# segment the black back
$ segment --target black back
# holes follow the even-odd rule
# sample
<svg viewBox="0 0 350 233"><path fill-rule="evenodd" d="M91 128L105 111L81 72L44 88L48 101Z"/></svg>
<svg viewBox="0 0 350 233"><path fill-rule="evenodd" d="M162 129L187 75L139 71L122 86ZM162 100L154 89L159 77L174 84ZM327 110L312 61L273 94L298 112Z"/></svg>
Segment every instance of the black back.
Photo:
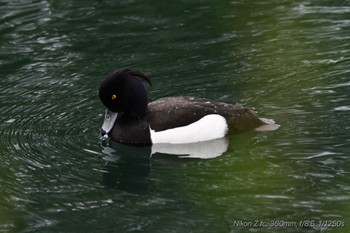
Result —
<svg viewBox="0 0 350 233"><path fill-rule="evenodd" d="M240 105L236 105L213 101L202 98L181 96L177 97L169 97L160 99L149 104L148 108L150 127L156 131L160 131L164 130L188 125L197 121L203 117L210 114L217 114L223 116L227 121L230 127L230 131L235 133L252 130L264 124L251 110Z"/></svg>

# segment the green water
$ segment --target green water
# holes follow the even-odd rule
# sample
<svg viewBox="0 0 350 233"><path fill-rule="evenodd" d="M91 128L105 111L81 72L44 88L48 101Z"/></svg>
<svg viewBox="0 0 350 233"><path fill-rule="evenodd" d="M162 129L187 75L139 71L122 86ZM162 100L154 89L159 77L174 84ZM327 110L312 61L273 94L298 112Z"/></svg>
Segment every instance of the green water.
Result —
<svg viewBox="0 0 350 233"><path fill-rule="evenodd" d="M307 1L195 1L159 2L138 0L111 1L0 0L0 232L239 232L350 232L350 141L349 137L350 97L350 20L350 1ZM249 132L227 138L228 148L223 155L213 159L184 159L169 155L148 156L150 148L130 148L99 141L98 132L102 122L104 108L98 100L97 91L101 80L112 71L126 67L140 70L150 76L154 84L150 89L151 99L176 95L191 95L255 107L259 116L274 119L282 128L273 132ZM316 224L320 221L329 221L326 228L292 226L299 222ZM281 227L248 226L257 220L263 223L282 223Z"/></svg>

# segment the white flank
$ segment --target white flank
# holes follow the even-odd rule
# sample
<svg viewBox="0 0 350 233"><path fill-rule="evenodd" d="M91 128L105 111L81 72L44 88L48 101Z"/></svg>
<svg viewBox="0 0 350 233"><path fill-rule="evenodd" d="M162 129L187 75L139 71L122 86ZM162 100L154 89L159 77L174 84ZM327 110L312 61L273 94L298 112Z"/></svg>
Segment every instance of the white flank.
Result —
<svg viewBox="0 0 350 233"><path fill-rule="evenodd" d="M198 142L211 140L221 138L225 136L228 130L228 126L225 118L219 115L215 114L210 114L193 123L189 125L166 130L157 132L150 128L151 138L153 144L160 143L165 143L178 144Z"/></svg>

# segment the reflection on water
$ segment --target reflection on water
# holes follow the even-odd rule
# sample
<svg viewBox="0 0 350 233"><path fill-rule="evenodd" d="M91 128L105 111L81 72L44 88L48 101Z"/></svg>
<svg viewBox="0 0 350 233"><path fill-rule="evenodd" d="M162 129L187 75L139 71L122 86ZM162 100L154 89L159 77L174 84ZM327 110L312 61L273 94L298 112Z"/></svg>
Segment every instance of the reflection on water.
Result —
<svg viewBox="0 0 350 233"><path fill-rule="evenodd" d="M349 75L350 27L348 16L350 6L347 1L196 1L171 2L123 1L70 1L21 0L17 1L0 1L0 232L108 232L112 229L116 232L198 232L256 232L266 230L258 228L236 228L232 226L233 220L273 220L298 221L304 219L345 221L345 228L331 228L319 230L310 227L299 229L305 232L349 232L349 164ZM99 145L98 132L102 119L103 108L97 97L98 86L106 73L127 67L150 74L154 85L150 90L151 100L176 95L192 95L232 103L239 102L249 107L255 107L259 116L273 119L282 126L278 131L265 132L251 132L230 136L226 139L192 145L155 145L150 148L133 148L116 145ZM296 232L294 227L267 229L271 232Z"/></svg>
<svg viewBox="0 0 350 233"><path fill-rule="evenodd" d="M106 161L105 167L105 171L103 174L103 184L107 187L116 188L130 192L137 193L148 193L149 186L147 178L150 174L151 166L150 154L151 150L149 147L133 147L127 146L117 143L111 143L111 145L104 147L102 152L104 156L104 160Z"/></svg>
<svg viewBox="0 0 350 233"><path fill-rule="evenodd" d="M158 154L162 154L177 155L181 158L191 158L208 159L212 159L222 155L227 151L228 147L228 142L226 138L220 138L218 139L202 142L183 144L176 144L164 143L156 144L152 145L152 156L156 156Z"/></svg>
<svg viewBox="0 0 350 233"><path fill-rule="evenodd" d="M104 147L102 153L106 155L111 155L116 154L121 155L127 157L138 157L147 158L158 157L163 154L166 155L172 155L172 157L185 158L212 159L222 155L227 151L228 147L228 143L227 138L220 138L213 140L193 143L179 144L161 143L143 147L131 146L126 145L106 139L103 140L103 144L107 144L109 146Z"/></svg>
<svg viewBox="0 0 350 233"><path fill-rule="evenodd" d="M107 187L123 190L134 193L148 193L149 189L149 184L148 177L151 171L152 160L164 164L169 159L173 160L174 157L181 158L189 158L212 159L222 155L228 148L228 144L227 139L222 138L210 141L185 144L155 144L151 146L143 147L136 147L125 145L115 142L106 140L102 142L103 146L102 153L106 162L105 167L105 171L103 174L103 184Z"/></svg>

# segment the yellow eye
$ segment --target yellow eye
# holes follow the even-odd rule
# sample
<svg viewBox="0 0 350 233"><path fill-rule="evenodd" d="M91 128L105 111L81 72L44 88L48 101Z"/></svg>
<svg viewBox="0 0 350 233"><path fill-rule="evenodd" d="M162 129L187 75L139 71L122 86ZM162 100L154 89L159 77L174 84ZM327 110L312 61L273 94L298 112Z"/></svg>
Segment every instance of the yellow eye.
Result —
<svg viewBox="0 0 350 233"><path fill-rule="evenodd" d="M114 93L111 97L112 100L115 100L117 97Z"/></svg>

